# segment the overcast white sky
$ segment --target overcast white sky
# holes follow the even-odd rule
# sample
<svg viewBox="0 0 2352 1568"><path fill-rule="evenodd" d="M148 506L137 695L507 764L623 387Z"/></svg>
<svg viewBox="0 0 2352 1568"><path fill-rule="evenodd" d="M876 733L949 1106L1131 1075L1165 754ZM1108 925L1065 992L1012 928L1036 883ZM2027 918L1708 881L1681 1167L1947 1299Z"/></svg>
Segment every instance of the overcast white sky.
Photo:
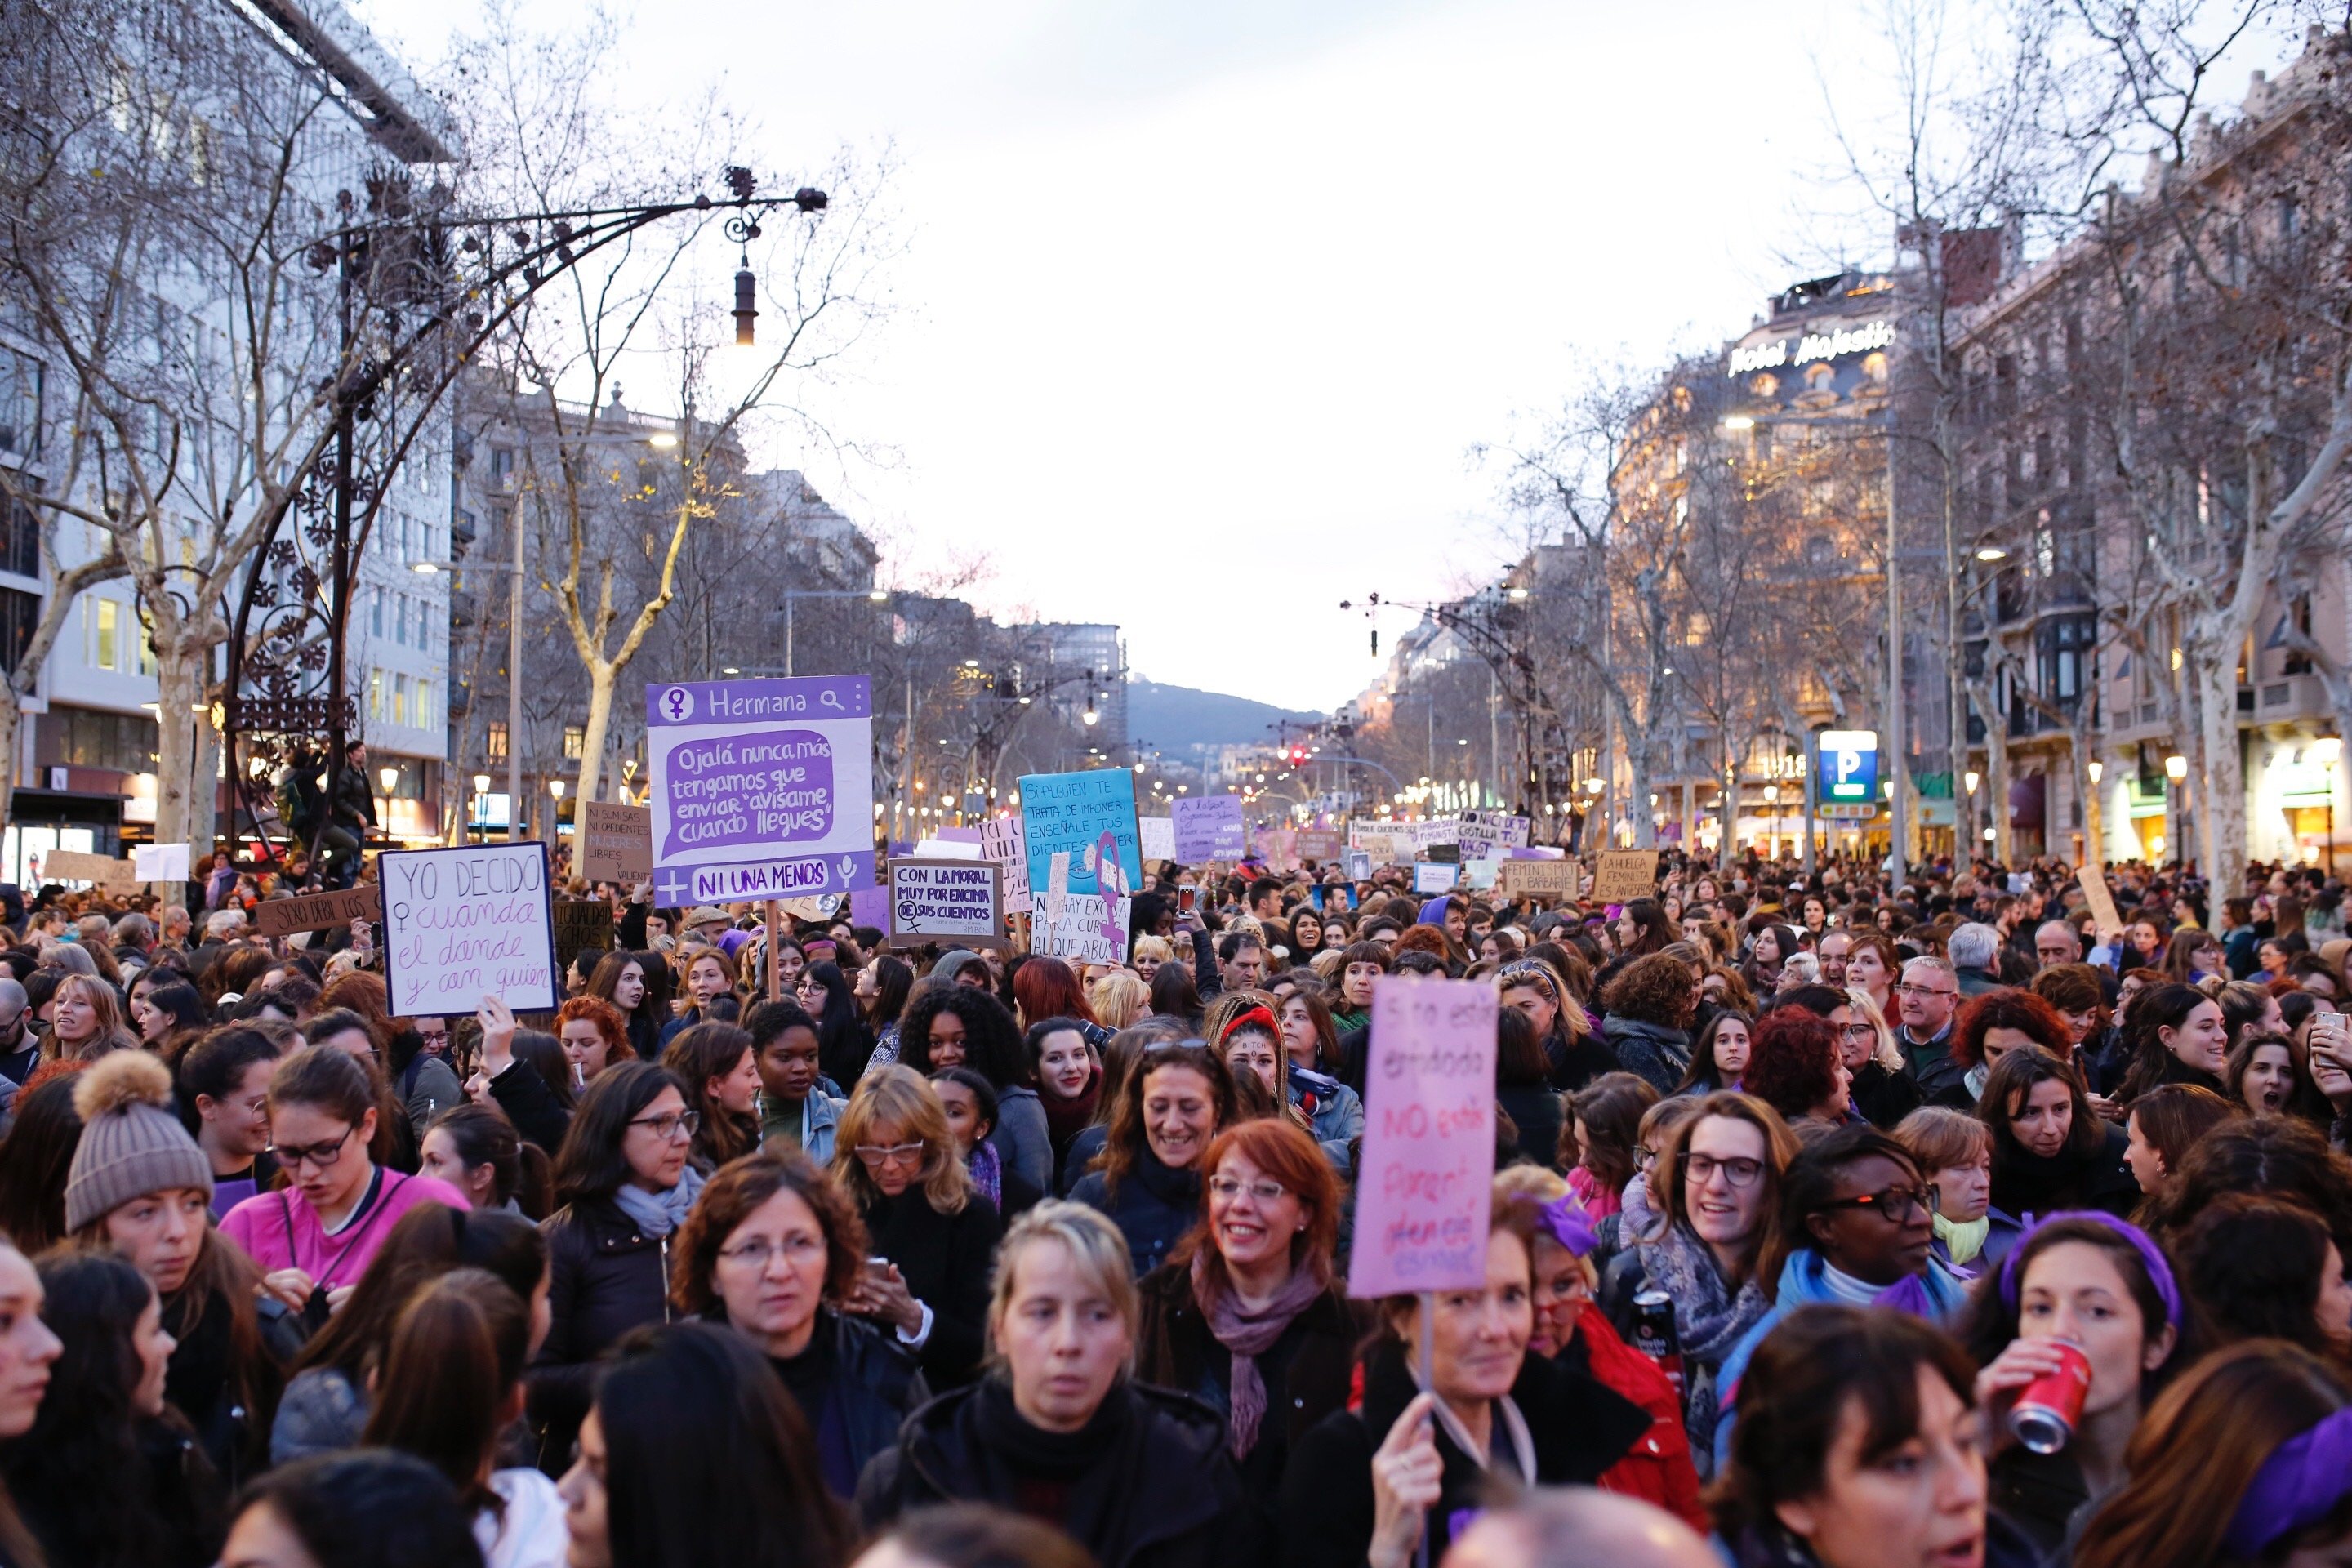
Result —
<svg viewBox="0 0 2352 1568"><path fill-rule="evenodd" d="M1301 707L1334 707L1372 679L1364 620L1338 600L1441 595L1501 558L1495 475L1470 467L1473 442L1507 439L1599 365L1740 332L1767 294L1838 254L1836 166L1817 69L1851 129L1880 115L1888 58L1867 0L1800 7L1698 0L1641 6L1586 0L663 0L636 7L621 70L649 100L720 91L763 121L749 161L789 182L843 145L897 148L896 198L910 241L894 290L902 309L828 411L846 436L898 452L891 467L804 465L842 508L909 552L985 550L995 565L982 607L1124 625L1134 674ZM351 0L385 41L429 62L474 0ZM1856 261L1884 261L1885 237L1848 228ZM520 0L525 14L557 21L579 0ZM714 287L733 263L711 247Z"/></svg>

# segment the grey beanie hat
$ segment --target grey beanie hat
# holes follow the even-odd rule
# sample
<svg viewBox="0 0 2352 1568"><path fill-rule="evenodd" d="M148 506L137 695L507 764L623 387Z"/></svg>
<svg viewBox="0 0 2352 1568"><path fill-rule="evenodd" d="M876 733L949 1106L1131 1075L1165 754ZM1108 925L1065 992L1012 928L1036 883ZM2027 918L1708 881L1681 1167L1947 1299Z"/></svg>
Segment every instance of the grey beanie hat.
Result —
<svg viewBox="0 0 2352 1568"><path fill-rule="evenodd" d="M172 1075L160 1060L141 1048L109 1052L79 1074L73 1100L85 1125L70 1165L65 1194L67 1231L77 1231L138 1197L179 1187L198 1189L210 1198L215 1185L210 1162L171 1110Z"/></svg>

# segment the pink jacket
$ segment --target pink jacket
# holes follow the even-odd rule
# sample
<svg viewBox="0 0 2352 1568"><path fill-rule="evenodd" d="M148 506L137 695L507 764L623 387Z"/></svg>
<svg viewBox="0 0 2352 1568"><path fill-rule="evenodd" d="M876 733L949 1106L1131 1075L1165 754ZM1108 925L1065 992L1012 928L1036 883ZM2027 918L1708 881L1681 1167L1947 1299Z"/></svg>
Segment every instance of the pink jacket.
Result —
<svg viewBox="0 0 2352 1568"><path fill-rule="evenodd" d="M250 1254L265 1273L290 1268L301 1268L321 1289L356 1283L400 1217L419 1204L435 1201L460 1210L470 1208L465 1195L450 1184L434 1178L412 1175L380 1168L380 1187L373 1205L331 1237L324 1231L314 1210L292 1190L259 1193L236 1205L220 1222L219 1230Z"/></svg>

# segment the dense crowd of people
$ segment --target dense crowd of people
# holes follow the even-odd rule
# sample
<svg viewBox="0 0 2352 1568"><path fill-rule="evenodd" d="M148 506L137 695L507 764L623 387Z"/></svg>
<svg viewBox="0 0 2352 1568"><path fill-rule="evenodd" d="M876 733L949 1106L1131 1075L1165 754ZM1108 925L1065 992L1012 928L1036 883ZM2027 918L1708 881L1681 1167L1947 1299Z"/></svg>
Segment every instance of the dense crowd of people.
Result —
<svg viewBox="0 0 2352 1568"><path fill-rule="evenodd" d="M1624 903L1406 892L1408 872L1163 867L1135 897L1127 963L900 947L845 920L768 931L757 907L667 909L610 888L618 945L578 955L554 1011L519 1017L496 995L463 1019L395 1016L366 921L289 941L253 934L267 880L206 865L184 904L0 890L0 1563L8 1568L625 1568L695 1564L891 1568L1524 1565L2171 1568L2352 1563L2352 1052L2341 885L2307 869L2256 868L2228 888L2135 866L2109 879L2120 920L2104 928L2070 867L1928 868L1898 882L1856 863L1706 865L1666 855L1653 895ZM1483 1281L1423 1296L1352 1300L1347 1283L1366 1121L1373 989L1433 976L1485 982L1496 993L1495 1160Z"/></svg>

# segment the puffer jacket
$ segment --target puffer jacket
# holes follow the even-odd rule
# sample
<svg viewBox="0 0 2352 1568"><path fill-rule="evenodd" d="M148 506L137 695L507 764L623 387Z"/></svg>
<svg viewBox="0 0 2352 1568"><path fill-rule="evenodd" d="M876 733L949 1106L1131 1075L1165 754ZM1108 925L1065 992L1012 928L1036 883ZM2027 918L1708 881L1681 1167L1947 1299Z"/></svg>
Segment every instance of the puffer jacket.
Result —
<svg viewBox="0 0 2352 1568"><path fill-rule="evenodd" d="M649 1236L609 1197L574 1200L541 1225L550 1251L550 1331L539 1355L525 1374L530 1419L541 1437L541 1465L553 1475L567 1468L572 1446L591 1405L597 1358L634 1327L667 1321L670 1237Z"/></svg>

